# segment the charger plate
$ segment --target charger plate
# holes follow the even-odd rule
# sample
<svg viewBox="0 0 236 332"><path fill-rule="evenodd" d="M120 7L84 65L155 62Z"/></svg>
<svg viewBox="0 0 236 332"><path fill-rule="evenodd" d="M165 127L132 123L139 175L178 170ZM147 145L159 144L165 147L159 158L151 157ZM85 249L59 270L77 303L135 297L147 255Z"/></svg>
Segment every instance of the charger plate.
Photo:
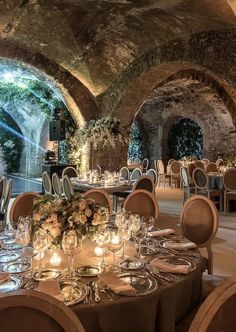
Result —
<svg viewBox="0 0 236 332"><path fill-rule="evenodd" d="M147 295L152 293L158 289L158 283L156 279L149 274L148 273L128 272L126 273L122 273L118 275L119 279L131 285L132 287L136 289L137 293L134 295L128 295L131 296L142 296Z"/></svg>
<svg viewBox="0 0 236 332"><path fill-rule="evenodd" d="M59 285L61 289L61 293L63 300L64 304L68 306L71 306L81 302L85 299L88 294L88 288L82 283L69 280L63 280L59 282Z"/></svg>
<svg viewBox="0 0 236 332"><path fill-rule="evenodd" d="M30 268L30 264L28 262L18 261L17 262L13 262L5 264L3 267L3 271L5 272L9 272L13 274L15 274L25 272L29 270Z"/></svg>
<svg viewBox="0 0 236 332"><path fill-rule="evenodd" d="M98 275L103 272L102 268L98 266L94 265L85 265L77 268L77 274L81 277L94 277Z"/></svg>
<svg viewBox="0 0 236 332"><path fill-rule="evenodd" d="M0 284L0 293L4 293L19 290L22 285L22 279L20 277L16 276L11 276L10 280L2 284Z"/></svg>
<svg viewBox="0 0 236 332"><path fill-rule="evenodd" d="M53 280L60 278L62 274L61 271L54 269L46 269L41 272L41 274L40 276L38 271L34 273L32 278L37 281Z"/></svg>
<svg viewBox="0 0 236 332"><path fill-rule="evenodd" d="M0 263L6 263L16 261L19 257L20 259L20 255L18 253L14 253L16 252L10 254L8 253L4 250L4 252L0 252Z"/></svg>
<svg viewBox="0 0 236 332"><path fill-rule="evenodd" d="M166 256L161 256L157 258L166 262L167 262L173 265L184 265L189 266L191 267L191 271L193 271L195 270L197 266L195 261L192 259L188 257L181 257L173 255L164 255Z"/></svg>

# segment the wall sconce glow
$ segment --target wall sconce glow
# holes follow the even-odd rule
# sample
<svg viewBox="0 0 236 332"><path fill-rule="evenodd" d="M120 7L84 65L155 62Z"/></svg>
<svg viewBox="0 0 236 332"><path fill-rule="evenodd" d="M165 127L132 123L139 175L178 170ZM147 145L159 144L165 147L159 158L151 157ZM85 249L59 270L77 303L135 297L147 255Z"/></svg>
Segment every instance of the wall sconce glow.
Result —
<svg viewBox="0 0 236 332"><path fill-rule="evenodd" d="M53 253L50 259L50 264L54 266L59 266L61 263L61 259L60 255L56 252L53 252Z"/></svg>

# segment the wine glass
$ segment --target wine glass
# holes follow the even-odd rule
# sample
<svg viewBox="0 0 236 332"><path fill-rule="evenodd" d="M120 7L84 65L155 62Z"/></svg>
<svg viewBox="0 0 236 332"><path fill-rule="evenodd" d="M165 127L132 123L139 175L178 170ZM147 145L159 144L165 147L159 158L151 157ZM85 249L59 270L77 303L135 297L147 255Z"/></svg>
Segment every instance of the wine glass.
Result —
<svg viewBox="0 0 236 332"><path fill-rule="evenodd" d="M74 270L74 256L76 252L76 249L78 245L78 239L76 231L72 229L69 229L63 233L62 244L62 246L63 250L68 257L68 271L69 279L72 279Z"/></svg>
<svg viewBox="0 0 236 332"><path fill-rule="evenodd" d="M105 248L106 248L108 244L110 239L110 235L108 229L104 228L106 229L101 230L101 231L98 236L96 240L96 242L99 248L102 248L101 253L101 260L102 258L100 265L102 269L105 269L106 265L104 258L104 254Z"/></svg>
<svg viewBox="0 0 236 332"><path fill-rule="evenodd" d="M154 217L149 215L145 215L147 216L142 216L141 221L145 225L146 229L146 234L145 236L147 244L147 252L149 253L151 250L151 246L150 248L151 243L152 243L148 237L148 232L149 232L153 229L155 222Z"/></svg>
<svg viewBox="0 0 236 332"><path fill-rule="evenodd" d="M138 258L141 259L141 243L144 238L146 235L146 227L144 223L140 222L140 226L139 229L138 229L134 232L134 236L138 241Z"/></svg>
<svg viewBox="0 0 236 332"><path fill-rule="evenodd" d="M41 277L42 269L42 260L44 251L47 249L48 245L48 236L46 232L44 230L40 229L39 230L35 232L33 239L33 247L35 250L39 255L39 273L38 271L39 278Z"/></svg>
<svg viewBox="0 0 236 332"><path fill-rule="evenodd" d="M113 268L115 271L116 265L116 257L115 253L121 249L123 245L123 242L121 237L119 234L119 229L116 227L112 227L114 228L110 228L109 233L109 241L107 246L108 250L110 250L113 254Z"/></svg>

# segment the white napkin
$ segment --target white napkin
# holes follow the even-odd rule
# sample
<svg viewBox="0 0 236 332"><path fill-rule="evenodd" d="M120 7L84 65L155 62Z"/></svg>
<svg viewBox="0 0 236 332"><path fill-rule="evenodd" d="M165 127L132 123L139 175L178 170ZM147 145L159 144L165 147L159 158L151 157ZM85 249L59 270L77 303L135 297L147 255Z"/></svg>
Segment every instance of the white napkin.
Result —
<svg viewBox="0 0 236 332"><path fill-rule="evenodd" d="M150 265L154 267L163 272L166 272L176 274L188 274L192 271L192 267L189 265L175 265L165 261L158 258L154 258L150 263Z"/></svg>
<svg viewBox="0 0 236 332"><path fill-rule="evenodd" d="M11 274L8 272L0 272L0 285L10 280Z"/></svg>
<svg viewBox="0 0 236 332"><path fill-rule="evenodd" d="M185 250L192 249L196 248L196 244L192 242L173 242L167 241L165 242L164 243L164 247L169 249L180 250Z"/></svg>
<svg viewBox="0 0 236 332"><path fill-rule="evenodd" d="M134 295L137 293L136 289L132 287L132 286L120 279L119 278L115 273L111 272L105 272L100 275L99 278L104 281L107 286L116 293L118 294L127 295Z"/></svg>
<svg viewBox="0 0 236 332"><path fill-rule="evenodd" d="M163 229L159 230L148 232L148 236L154 237L165 236L173 234L175 234L175 230L171 229Z"/></svg>
<svg viewBox="0 0 236 332"><path fill-rule="evenodd" d="M42 292L52 296L61 301L63 301L63 298L61 294L61 290L58 281L54 280L47 280L45 281L40 281L38 286L38 290Z"/></svg>

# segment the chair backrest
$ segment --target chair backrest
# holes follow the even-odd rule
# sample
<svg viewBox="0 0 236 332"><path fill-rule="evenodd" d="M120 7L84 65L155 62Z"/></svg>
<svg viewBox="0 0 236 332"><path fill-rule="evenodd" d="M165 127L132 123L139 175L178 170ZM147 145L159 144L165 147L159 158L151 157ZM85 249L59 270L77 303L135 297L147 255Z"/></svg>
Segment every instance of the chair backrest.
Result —
<svg viewBox="0 0 236 332"><path fill-rule="evenodd" d="M2 209L2 202L4 195L4 194L6 190L6 177L4 176L2 176L0 180L0 212Z"/></svg>
<svg viewBox="0 0 236 332"><path fill-rule="evenodd" d="M203 162L199 160L195 162L196 167L198 168L205 169L205 167L204 162Z"/></svg>
<svg viewBox="0 0 236 332"><path fill-rule="evenodd" d="M131 213L135 213L145 216L143 215L148 215L153 216L155 220L157 220L159 213L159 209L158 204L153 194L145 190L139 189L138 189L129 194L125 200L124 205L125 206L123 206L126 211L130 211Z"/></svg>
<svg viewBox="0 0 236 332"><path fill-rule="evenodd" d="M189 187L189 181L187 169L183 166L181 166L180 171L181 178L183 186L184 187Z"/></svg>
<svg viewBox="0 0 236 332"><path fill-rule="evenodd" d="M60 179L57 173L53 173L52 178L52 184L53 190L55 194L55 195L60 196L61 196L62 192L62 187Z"/></svg>
<svg viewBox="0 0 236 332"><path fill-rule="evenodd" d="M146 176L150 177L153 181L154 185L155 186L156 186L158 179L157 173L156 173L155 169L149 169L146 174Z"/></svg>
<svg viewBox="0 0 236 332"><path fill-rule="evenodd" d="M12 179L7 180L6 189L3 195L2 202L2 210L1 212L5 213L6 215L8 207L12 191Z"/></svg>
<svg viewBox="0 0 236 332"><path fill-rule="evenodd" d="M209 162L205 167L205 169L207 173L212 172L218 172L218 169L216 163L212 162Z"/></svg>
<svg viewBox="0 0 236 332"><path fill-rule="evenodd" d="M236 191L236 169L235 169L231 168L233 169L229 169L224 173L223 178L223 182L226 190L231 191Z"/></svg>
<svg viewBox="0 0 236 332"><path fill-rule="evenodd" d="M149 160L146 158L144 158L142 162L142 168L143 172L145 172L146 173L148 169L149 164Z"/></svg>
<svg viewBox="0 0 236 332"><path fill-rule="evenodd" d="M134 164L141 165L141 160L138 158L136 158L134 162Z"/></svg>
<svg viewBox="0 0 236 332"><path fill-rule="evenodd" d="M64 175L63 179L62 177L62 183L63 191L65 195L68 200L72 199L74 195L74 190L71 183L70 179L67 175Z"/></svg>
<svg viewBox="0 0 236 332"><path fill-rule="evenodd" d="M210 163L209 159L205 158L204 157L201 161L203 162L205 167Z"/></svg>
<svg viewBox="0 0 236 332"><path fill-rule="evenodd" d="M170 166L171 174L174 175L180 175L180 168L181 166L179 162L175 160L174 162L173 160Z"/></svg>
<svg viewBox="0 0 236 332"><path fill-rule="evenodd" d="M18 222L20 216L27 216L32 214L33 210L33 203L34 199L40 196L38 193L32 192L26 192L19 195L15 198L11 207L10 212L9 219L10 217L10 222L13 228L16 228L16 226Z"/></svg>
<svg viewBox="0 0 236 332"><path fill-rule="evenodd" d="M97 203L99 204L103 207L104 207L108 208L110 213L112 213L112 203L111 199L109 195L105 190L99 189L90 189L92 190L88 190L84 195L85 198L90 198L94 200L96 204Z"/></svg>
<svg viewBox="0 0 236 332"><path fill-rule="evenodd" d="M141 175L142 177L142 172L139 168L135 168L131 173L130 178L131 181L137 180Z"/></svg>
<svg viewBox="0 0 236 332"><path fill-rule="evenodd" d="M201 189L207 189L208 187L208 178L206 172L201 168L196 168L193 172L193 181L196 188Z"/></svg>
<svg viewBox="0 0 236 332"><path fill-rule="evenodd" d="M46 195L52 195L52 184L51 179L48 173L49 172L44 171L42 174L42 180L44 191Z"/></svg>
<svg viewBox="0 0 236 332"><path fill-rule="evenodd" d="M133 189L134 190L141 189L146 190L152 193L154 193L154 185L153 181L150 177L146 176L142 176L138 178L134 184Z"/></svg>
<svg viewBox="0 0 236 332"><path fill-rule="evenodd" d="M165 170L164 165L162 160L157 160L156 163L156 168L158 175L160 174L164 174L165 172Z"/></svg>
<svg viewBox="0 0 236 332"><path fill-rule="evenodd" d="M167 166L168 165L169 167L174 160L175 162L175 159L169 159L168 162Z"/></svg>
<svg viewBox="0 0 236 332"><path fill-rule="evenodd" d="M236 309L236 277L233 276L215 288L202 304L199 309L192 322L190 327L189 332L234 332L236 324L236 317L235 313Z"/></svg>
<svg viewBox="0 0 236 332"><path fill-rule="evenodd" d="M182 235L200 247L207 247L207 246L215 235L218 229L218 225L219 221L218 212L214 203L208 198L204 196L200 195L196 195L189 198L185 203L182 209L180 217L180 227Z"/></svg>
<svg viewBox="0 0 236 332"><path fill-rule="evenodd" d="M222 166L220 165L224 165L224 163L223 159L219 159L221 158L217 159L215 163L216 163L217 167Z"/></svg>
<svg viewBox="0 0 236 332"><path fill-rule="evenodd" d="M198 167L194 164L196 163L191 163L188 165L188 169L189 177L191 181L192 183L193 181L193 171Z"/></svg>
<svg viewBox="0 0 236 332"><path fill-rule="evenodd" d="M80 321L74 312L68 307L53 297L41 292L25 290L21 290L19 291L0 294L0 311L1 331L4 332L8 331L10 332L14 331L23 332L27 331L42 332L42 331L49 332L86 332L82 326Z"/></svg>
<svg viewBox="0 0 236 332"><path fill-rule="evenodd" d="M128 167L123 167L120 169L119 176L119 177L124 179L125 180L129 180L130 174Z"/></svg>
<svg viewBox="0 0 236 332"><path fill-rule="evenodd" d="M74 167L70 166L69 166L65 168L62 173L62 178L66 175L70 178L74 178L78 177L78 173L76 169Z"/></svg>

